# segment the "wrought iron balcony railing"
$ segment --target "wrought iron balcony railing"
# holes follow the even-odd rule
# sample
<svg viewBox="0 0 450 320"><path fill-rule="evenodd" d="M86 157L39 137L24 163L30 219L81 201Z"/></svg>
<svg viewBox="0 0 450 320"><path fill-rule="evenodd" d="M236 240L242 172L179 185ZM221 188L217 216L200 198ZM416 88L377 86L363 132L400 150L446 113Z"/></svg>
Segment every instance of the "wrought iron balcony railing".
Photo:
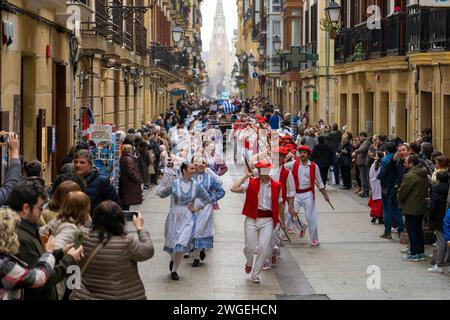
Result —
<svg viewBox="0 0 450 320"><path fill-rule="evenodd" d="M430 9L429 25L430 45L430 50L450 50L450 9Z"/></svg>
<svg viewBox="0 0 450 320"><path fill-rule="evenodd" d="M419 52L428 50L429 46L429 9L420 9L420 11L417 7L413 7L409 9L410 11L407 18L407 29L406 27L407 35L407 48L408 52Z"/></svg>
<svg viewBox="0 0 450 320"><path fill-rule="evenodd" d="M399 12L387 17L386 20L386 55L390 56L395 55L404 55L406 51L406 19L407 13Z"/></svg>

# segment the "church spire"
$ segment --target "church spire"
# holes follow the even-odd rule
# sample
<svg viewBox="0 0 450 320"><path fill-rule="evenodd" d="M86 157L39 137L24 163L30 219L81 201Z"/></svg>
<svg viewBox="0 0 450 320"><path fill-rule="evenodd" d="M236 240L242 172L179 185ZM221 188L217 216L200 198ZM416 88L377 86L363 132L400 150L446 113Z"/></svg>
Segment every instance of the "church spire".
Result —
<svg viewBox="0 0 450 320"><path fill-rule="evenodd" d="M217 0L216 7L216 12L215 14L216 18L218 17L222 17L224 16L223 5L222 0Z"/></svg>

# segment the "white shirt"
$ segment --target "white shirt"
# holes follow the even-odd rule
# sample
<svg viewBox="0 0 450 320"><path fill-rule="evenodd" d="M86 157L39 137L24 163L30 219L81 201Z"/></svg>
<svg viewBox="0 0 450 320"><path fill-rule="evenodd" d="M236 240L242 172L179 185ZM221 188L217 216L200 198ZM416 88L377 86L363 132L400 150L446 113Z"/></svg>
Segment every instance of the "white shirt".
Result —
<svg viewBox="0 0 450 320"><path fill-rule="evenodd" d="M258 196L258 209L261 210L268 211L272 211L272 202L271 187L271 183L265 184L261 182L260 186L260 190ZM247 190L249 184L247 180L242 186L245 193ZM282 192L280 191L279 199L279 203L283 203L282 196Z"/></svg>
<svg viewBox="0 0 450 320"><path fill-rule="evenodd" d="M299 189L306 189L311 188L310 169L311 163L309 160L305 166L300 160L300 165L298 170L299 184ZM285 168L291 171L288 180L288 189L292 189L296 190L295 181L293 177L292 171L294 166L294 160L285 165ZM321 177L319 168L316 164L315 171L315 181L319 189L323 189L324 185Z"/></svg>
<svg viewBox="0 0 450 320"><path fill-rule="evenodd" d="M296 192L294 179L291 173L288 175L287 184L287 196L288 198L292 198L295 197ZM280 182L281 168L282 167L277 167L279 168L272 168L270 174L271 178L279 182Z"/></svg>

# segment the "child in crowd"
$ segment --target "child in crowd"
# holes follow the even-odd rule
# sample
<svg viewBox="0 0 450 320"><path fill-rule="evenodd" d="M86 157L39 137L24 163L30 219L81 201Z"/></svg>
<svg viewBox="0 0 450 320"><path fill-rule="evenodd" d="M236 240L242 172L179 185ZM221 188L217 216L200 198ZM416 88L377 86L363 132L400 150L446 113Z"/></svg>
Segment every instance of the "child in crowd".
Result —
<svg viewBox="0 0 450 320"><path fill-rule="evenodd" d="M380 171L380 165L384 155L382 152L377 152L375 157L375 161L372 165L370 169L370 182L372 190L372 196L368 204L371 209L370 214L371 219L372 217L371 223L375 224L378 218L378 224L384 224L383 217L384 217L382 205L381 184L380 180L376 179Z"/></svg>

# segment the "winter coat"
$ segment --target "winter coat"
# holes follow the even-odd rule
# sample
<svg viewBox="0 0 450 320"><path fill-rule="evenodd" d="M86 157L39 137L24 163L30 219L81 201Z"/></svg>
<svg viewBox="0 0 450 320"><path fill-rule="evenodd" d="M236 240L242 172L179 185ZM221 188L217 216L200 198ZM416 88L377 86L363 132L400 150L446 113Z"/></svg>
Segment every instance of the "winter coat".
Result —
<svg viewBox="0 0 450 320"><path fill-rule="evenodd" d="M141 150L139 155L138 162L139 173L140 173L142 181L147 184L149 182L150 178L149 173L149 169L148 169L151 163L150 158L150 154L148 150Z"/></svg>
<svg viewBox="0 0 450 320"><path fill-rule="evenodd" d="M405 175L403 180L398 191L398 199L401 205L404 214L419 216L427 214L427 204L426 200L429 195L429 182L427 174L427 170L419 166L415 166L409 170L409 172Z"/></svg>
<svg viewBox="0 0 450 320"><path fill-rule="evenodd" d="M58 300L56 284L60 282L66 278L66 270L71 265L77 265L76 261L70 256L64 254L62 249L57 249L54 253L56 260L56 265L53 272L50 275L45 285L39 289L25 289L24 294L24 300ZM18 258L28 264L30 268L35 268L39 263L39 258L46 252L40 238L38 229L31 223L25 220L22 220L19 225L17 231L20 244L17 256Z"/></svg>
<svg viewBox="0 0 450 320"><path fill-rule="evenodd" d="M121 206L121 202L116 190L111 184L108 178L97 171L93 171L92 173L85 178L86 186L84 193L90 197L91 201L91 215L97 206L101 203L105 201L110 200L115 202Z"/></svg>
<svg viewBox="0 0 450 320"><path fill-rule="evenodd" d="M390 153L385 156L382 160L380 167L380 171L378 175L378 180L380 180L382 188L393 187L400 183L400 176L398 172L397 162L393 160L395 153Z"/></svg>
<svg viewBox="0 0 450 320"><path fill-rule="evenodd" d="M443 230L443 223L444 217L446 213L446 205L447 205L446 201L449 191L449 187L448 183L439 183L439 184L431 186L431 195L430 199L431 201L430 206L429 217L434 229L441 231Z"/></svg>
<svg viewBox="0 0 450 320"><path fill-rule="evenodd" d="M138 205L142 203L143 199L142 189L141 187L142 179L139 172L138 165L135 159L132 155L128 154L124 154L120 160L120 171L121 171L119 183L119 192L120 198L124 205L128 206L133 205Z"/></svg>
<svg viewBox="0 0 450 320"><path fill-rule="evenodd" d="M280 116L278 115L272 115L269 120L269 124L270 124L272 130L278 130L280 125Z"/></svg>
<svg viewBox="0 0 450 320"><path fill-rule="evenodd" d="M43 287L46 283L54 267L55 259L52 254L45 252L39 259L35 267L36 268L29 268L27 264L12 256L0 252L0 301L5 300L23 300L23 290L26 288L33 288L35 289Z"/></svg>
<svg viewBox="0 0 450 320"><path fill-rule="evenodd" d="M316 163L319 167L320 168L326 168L331 166L333 158L333 152L330 146L324 143L323 144L319 144L314 147L311 157L311 160Z"/></svg>
<svg viewBox="0 0 450 320"><path fill-rule="evenodd" d="M351 166L352 160L352 150L353 148L351 143L349 142L345 143L347 144L341 145L337 148L337 149L339 160L340 167L341 166Z"/></svg>
<svg viewBox="0 0 450 320"><path fill-rule="evenodd" d="M152 149L149 151L150 163L148 167L148 174L150 175L154 175L156 173L155 168L156 161L156 157Z"/></svg>
<svg viewBox="0 0 450 320"><path fill-rule="evenodd" d="M11 159L9 166L6 172L4 177L3 182L0 187L0 207L6 204L8 200L11 191L20 180L22 178L21 173L21 163L19 159Z"/></svg>
<svg viewBox="0 0 450 320"><path fill-rule="evenodd" d="M80 234L87 235L89 230L83 226L79 226L74 223L66 221L62 221L58 219L54 219L45 226L40 229L40 234L48 234L50 228L55 238L55 249L63 249L67 245L76 243L77 238ZM63 299L66 288L66 279L57 284L58 298Z"/></svg>
<svg viewBox="0 0 450 320"><path fill-rule="evenodd" d="M364 138L360 143L360 144L359 148L354 151L356 154L356 159L355 161L357 166L368 166L368 155L370 144L370 139L368 138Z"/></svg>
<svg viewBox="0 0 450 320"><path fill-rule="evenodd" d="M329 131L328 136L329 144L334 152L336 152L338 147L341 142L342 138L342 132L339 130L334 130L330 132Z"/></svg>
<svg viewBox="0 0 450 320"><path fill-rule="evenodd" d="M146 298L144 286L139 275L137 262L141 262L151 259L154 254L154 247L148 231L140 229L137 233L139 240L135 237L130 235L114 236L98 252L88 265L82 277L81 289L75 289L71 299L78 300L145 300ZM100 243L99 235L97 231L91 231L88 236L83 242L83 246L85 251L85 257L81 264L81 268Z"/></svg>
<svg viewBox="0 0 450 320"><path fill-rule="evenodd" d="M76 240L80 233L87 235L88 229L82 226L79 226L74 223L66 221L62 221L58 219L51 220L46 226L40 228L40 234L48 234L48 230L51 229L53 234L55 238L55 249L62 249L66 245L75 243Z"/></svg>

